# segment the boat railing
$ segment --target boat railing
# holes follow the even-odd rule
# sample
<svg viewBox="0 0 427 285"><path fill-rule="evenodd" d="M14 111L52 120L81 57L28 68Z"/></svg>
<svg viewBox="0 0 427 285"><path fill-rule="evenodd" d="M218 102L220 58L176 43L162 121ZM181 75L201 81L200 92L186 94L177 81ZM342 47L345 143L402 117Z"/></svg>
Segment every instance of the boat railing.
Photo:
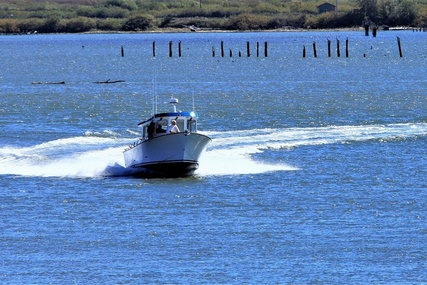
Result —
<svg viewBox="0 0 427 285"><path fill-rule="evenodd" d="M125 147L125 151L127 151L131 149L132 149L140 144L144 141L148 139L143 139L141 138L135 141L126 148Z"/></svg>

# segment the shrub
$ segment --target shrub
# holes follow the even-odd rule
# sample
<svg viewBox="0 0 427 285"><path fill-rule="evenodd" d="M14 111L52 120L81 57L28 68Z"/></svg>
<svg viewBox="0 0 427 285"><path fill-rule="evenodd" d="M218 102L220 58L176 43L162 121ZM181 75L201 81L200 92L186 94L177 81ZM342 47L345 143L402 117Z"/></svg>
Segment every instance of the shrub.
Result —
<svg viewBox="0 0 427 285"><path fill-rule="evenodd" d="M113 6L118 7L129 10L136 10L138 7L134 0L109 0L106 2L106 6Z"/></svg>
<svg viewBox="0 0 427 285"><path fill-rule="evenodd" d="M171 1L167 4L168 8L172 9L175 8L184 8L200 6L196 4L198 3L192 0L181 0L179 1Z"/></svg>
<svg viewBox="0 0 427 285"><path fill-rule="evenodd" d="M232 30L258 30L267 27L268 23L268 18L264 16L255 15L251 14L245 14L247 13L236 16L230 17L226 25L226 28Z"/></svg>
<svg viewBox="0 0 427 285"><path fill-rule="evenodd" d="M94 18L127 18L129 15L129 11L125 9L118 7L84 7L77 10L77 14L78 16Z"/></svg>
<svg viewBox="0 0 427 285"><path fill-rule="evenodd" d="M62 28L60 21L61 20L57 17L51 17L47 19L39 26L38 31L44 33L55 33L61 30Z"/></svg>
<svg viewBox="0 0 427 285"><path fill-rule="evenodd" d="M126 21L122 28L125 31L144 31L150 28L154 25L154 18L150 15L140 15L131 18Z"/></svg>
<svg viewBox="0 0 427 285"><path fill-rule="evenodd" d="M28 20L23 20L18 23L17 26L19 29L21 33L31 33L35 31L40 32L40 28L43 24L45 22L39 19L26 19Z"/></svg>
<svg viewBox="0 0 427 285"><path fill-rule="evenodd" d="M173 20L173 17L169 16L166 16L161 22L159 26L160 28L164 28L169 27Z"/></svg>
<svg viewBox="0 0 427 285"><path fill-rule="evenodd" d="M18 23L16 20L12 19L0 19L0 33L19 33L20 31L20 29L18 27Z"/></svg>
<svg viewBox="0 0 427 285"><path fill-rule="evenodd" d="M303 28L307 17L306 16L305 14L299 14L297 15L291 15L288 19L288 26L290 27Z"/></svg>
<svg viewBox="0 0 427 285"><path fill-rule="evenodd" d="M120 31L122 28L123 24L123 20L121 19L99 19L96 24L97 28L98 29L104 31Z"/></svg>
<svg viewBox="0 0 427 285"><path fill-rule="evenodd" d="M253 8L252 12L255 13L279 13L280 11L279 7L269 3L259 3Z"/></svg>
<svg viewBox="0 0 427 285"><path fill-rule="evenodd" d="M305 25L307 28L316 29L323 29L329 26L330 27L334 28L336 26L335 21L336 23L336 16L335 12L326 12L328 13L323 13L319 15L314 16L307 18Z"/></svg>
<svg viewBox="0 0 427 285"><path fill-rule="evenodd" d="M165 3L161 3L157 1L149 2L148 3L144 1L139 3L139 9L146 11L164 11L168 9L167 5Z"/></svg>
<svg viewBox="0 0 427 285"><path fill-rule="evenodd" d="M327 13L323 13L319 15L308 17L305 22L304 25L306 28L319 29L337 28L344 27L348 27L360 25L362 21L360 17L357 13L350 13L338 14L338 15L334 12L329 12Z"/></svg>
<svg viewBox="0 0 427 285"><path fill-rule="evenodd" d="M91 30L96 28L96 23L94 19L92 19L84 17L80 17L66 21L63 28L63 32L74 33L80 33L87 32Z"/></svg>

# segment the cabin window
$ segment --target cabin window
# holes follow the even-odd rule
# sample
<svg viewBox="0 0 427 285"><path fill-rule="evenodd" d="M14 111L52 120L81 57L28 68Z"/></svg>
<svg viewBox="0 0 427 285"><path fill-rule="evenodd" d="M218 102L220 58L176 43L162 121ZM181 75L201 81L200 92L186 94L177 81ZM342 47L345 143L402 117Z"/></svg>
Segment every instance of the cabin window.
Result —
<svg viewBox="0 0 427 285"><path fill-rule="evenodd" d="M147 126L144 126L143 129L142 135L142 139L147 139Z"/></svg>
<svg viewBox="0 0 427 285"><path fill-rule="evenodd" d="M190 132L197 132L197 128L196 121L193 120L189 122L188 127L188 128Z"/></svg>
<svg viewBox="0 0 427 285"><path fill-rule="evenodd" d="M177 126L180 131L181 132L185 131L184 125L184 121L180 120L179 119L176 123Z"/></svg>
<svg viewBox="0 0 427 285"><path fill-rule="evenodd" d="M167 125L167 121L158 121L156 128L156 134L161 134L166 132Z"/></svg>

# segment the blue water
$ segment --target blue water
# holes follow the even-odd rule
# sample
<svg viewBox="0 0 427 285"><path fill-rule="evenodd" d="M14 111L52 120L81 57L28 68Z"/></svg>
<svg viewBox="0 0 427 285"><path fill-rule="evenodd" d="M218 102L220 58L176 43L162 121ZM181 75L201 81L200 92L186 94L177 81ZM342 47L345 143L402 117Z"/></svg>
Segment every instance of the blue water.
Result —
<svg viewBox="0 0 427 285"><path fill-rule="evenodd" d="M0 36L0 220L0 283L5 284L275 284L419 284L427 282L425 242L427 238L427 172L425 150L427 143L427 33L407 31L380 32L376 38L365 37L362 31L340 32L224 33ZM136 124L152 114L154 93L157 98L159 111L171 94L179 99L183 110L195 109L200 115L199 129L213 139L202 159L196 177L176 179L136 179L127 176L121 151L140 136ZM35 85L31 82L66 82L61 85ZM332 57L327 55L327 38L332 41ZM125 81L113 84L95 84L109 79ZM397 37L401 38L403 57L399 56ZM336 39L340 41L341 58L336 55ZM349 58L345 57L345 41L349 39ZM226 55L221 58L220 45L223 40ZM246 56L246 42L250 42L251 56ZM169 41L173 43L173 57L169 57ZM312 43L317 45L317 59L313 56ZM182 56L178 57L178 41L182 43ZM268 44L268 57L264 56L264 42ZM156 58L152 53L153 40L156 44ZM260 45L259 56L255 53L257 41ZM303 45L306 49L306 58L302 57Z"/></svg>

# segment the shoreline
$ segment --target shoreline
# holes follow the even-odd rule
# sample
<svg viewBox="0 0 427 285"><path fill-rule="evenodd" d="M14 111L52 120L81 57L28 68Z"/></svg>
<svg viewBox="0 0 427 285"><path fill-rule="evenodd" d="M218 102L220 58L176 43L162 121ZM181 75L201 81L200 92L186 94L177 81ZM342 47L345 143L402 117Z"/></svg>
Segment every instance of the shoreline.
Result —
<svg viewBox="0 0 427 285"><path fill-rule="evenodd" d="M99 30L95 30L86 32L78 33L38 33L37 31L33 32L25 33L0 33L0 36L17 35L55 35L78 34L157 34L180 33L279 33L290 32L288 33L297 32L334 32L357 31L364 31L363 27L340 28L328 29L315 29L293 28L285 28L269 30L231 30L211 29L197 28L197 30L192 29L188 27L183 28L175 28L157 29L142 31L121 31ZM427 31L426 29L415 27L407 27L401 26L399 27L391 27L387 29L381 28L380 31L419 31L423 32Z"/></svg>

